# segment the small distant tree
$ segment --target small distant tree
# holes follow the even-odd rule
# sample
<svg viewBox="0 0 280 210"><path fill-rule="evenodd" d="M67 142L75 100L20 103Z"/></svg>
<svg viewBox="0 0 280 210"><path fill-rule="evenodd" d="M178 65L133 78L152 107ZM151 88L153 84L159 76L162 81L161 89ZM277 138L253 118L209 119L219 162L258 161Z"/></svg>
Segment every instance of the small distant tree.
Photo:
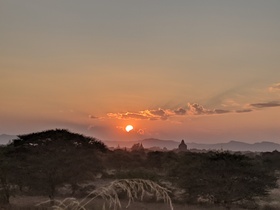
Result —
<svg viewBox="0 0 280 210"><path fill-rule="evenodd" d="M135 151L139 152L144 151L144 148L142 144L141 143L137 143L135 144L131 147L131 151Z"/></svg>

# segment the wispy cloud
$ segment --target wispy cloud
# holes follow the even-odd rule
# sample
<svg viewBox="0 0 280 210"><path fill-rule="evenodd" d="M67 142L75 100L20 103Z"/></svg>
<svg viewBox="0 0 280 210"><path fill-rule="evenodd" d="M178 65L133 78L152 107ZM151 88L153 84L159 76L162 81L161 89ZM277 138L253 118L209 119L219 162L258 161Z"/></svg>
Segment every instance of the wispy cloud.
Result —
<svg viewBox="0 0 280 210"><path fill-rule="evenodd" d="M179 109L174 110L174 113L177 115L185 115L187 112L187 110L182 108L177 108Z"/></svg>
<svg viewBox="0 0 280 210"><path fill-rule="evenodd" d="M212 113L217 114L222 114L229 113L232 111L228 110L220 109L216 109L212 111L214 112Z"/></svg>
<svg viewBox="0 0 280 210"><path fill-rule="evenodd" d="M253 80L249 81L244 82L246 83L238 84L230 88L224 90L209 98L205 104L207 105L205 106L212 106L229 105L233 105L235 106L240 104L232 100L238 96L243 95L244 95L252 85L259 83L257 82L259 81ZM226 103L228 102L229 104ZM230 101L231 100L233 101Z"/></svg>
<svg viewBox="0 0 280 210"><path fill-rule="evenodd" d="M190 104L192 103L188 103L188 112L187 110L188 115L208 115L219 114L223 114L231 112L230 110L218 109L207 109L202 106L202 105L196 103Z"/></svg>
<svg viewBox="0 0 280 210"><path fill-rule="evenodd" d="M197 116L218 115L236 113L240 114L245 113L253 112L255 109L266 108L276 107L280 107L280 101L274 101L272 102L254 103L248 104L242 108L234 109L238 107L231 109L219 109L221 108L214 109L210 109L206 108L200 104L196 103L188 103L186 107L182 107L174 109L165 109L161 108L134 112L112 113L107 113L107 117L111 118L122 119L147 120L167 120L173 117L188 116ZM100 119L100 118L90 115L90 118L96 119Z"/></svg>
<svg viewBox="0 0 280 210"><path fill-rule="evenodd" d="M91 119L101 119L98 117L93 115L89 115L87 116Z"/></svg>
<svg viewBox="0 0 280 210"><path fill-rule="evenodd" d="M152 120L153 116L150 115L150 116L144 111L140 111L142 112L134 113L130 112L122 113L108 113L107 116L111 118L124 119L137 119L141 120L146 119Z"/></svg>
<svg viewBox="0 0 280 210"><path fill-rule="evenodd" d="M167 120L170 116L174 115L174 112L170 110L166 109L164 109L158 108L160 109L151 110L147 110L136 112L117 113L108 113L107 116L111 118L124 119L149 120Z"/></svg>
<svg viewBox="0 0 280 210"><path fill-rule="evenodd" d="M273 85L269 87L269 91L271 92L280 91L280 83L275 83L277 84L273 84Z"/></svg>
<svg viewBox="0 0 280 210"><path fill-rule="evenodd" d="M187 107L185 108L181 107L176 109L164 109L160 108L151 110L147 110L136 112L116 113L109 113L106 115L110 118L125 119L146 120L167 120L172 117L177 116L182 116L187 115L185 116L202 115L206 115L223 114L232 112L230 110L220 109L212 109L214 110L204 108L202 105L195 103L188 103Z"/></svg>
<svg viewBox="0 0 280 210"><path fill-rule="evenodd" d="M220 104L224 107L240 107L240 103L237 102L233 99L228 99L222 102L224 103Z"/></svg>
<svg viewBox="0 0 280 210"><path fill-rule="evenodd" d="M199 115L212 114L212 111L208 109L205 109L202 105L195 103L188 103L188 115Z"/></svg>
<svg viewBox="0 0 280 210"><path fill-rule="evenodd" d="M163 120L169 119L167 118L169 117L171 113L167 113L169 112L168 110L164 110L160 108L156 110L146 110L147 113L149 113L149 115L155 117L153 118L158 118L158 117Z"/></svg>
<svg viewBox="0 0 280 210"><path fill-rule="evenodd" d="M254 110L252 109L241 109L239 110L234 111L237 113L246 113L251 112Z"/></svg>
<svg viewBox="0 0 280 210"><path fill-rule="evenodd" d="M257 108L265 108L278 107L280 106L280 102L274 101L275 102L270 102L258 103L250 104L250 106Z"/></svg>
<svg viewBox="0 0 280 210"><path fill-rule="evenodd" d="M147 110L136 112L117 113L108 113L107 116L111 118L124 119L128 119L145 120L167 120L171 114L170 113L168 110L164 110L160 108L156 110Z"/></svg>
<svg viewBox="0 0 280 210"><path fill-rule="evenodd" d="M246 89L249 84L245 84L225 91L211 98L206 104L208 104L208 107L197 103L188 103L184 106L177 106L170 108L170 104L163 107L165 108L160 107L156 109L148 109L139 111L129 112L125 112L107 113L107 116L101 118L93 115L89 115L89 118L94 119L98 119L113 118L118 119L151 120L168 120L172 118L176 120L180 117L201 116L218 115L235 113L238 114L253 112L258 109L276 107L280 107L280 101L270 101L251 103L243 104L236 99L232 98L228 98L229 96L236 95L238 91L242 89ZM278 91L280 92L280 83L275 83L269 87L269 90L273 92ZM207 108L211 106L213 108Z"/></svg>

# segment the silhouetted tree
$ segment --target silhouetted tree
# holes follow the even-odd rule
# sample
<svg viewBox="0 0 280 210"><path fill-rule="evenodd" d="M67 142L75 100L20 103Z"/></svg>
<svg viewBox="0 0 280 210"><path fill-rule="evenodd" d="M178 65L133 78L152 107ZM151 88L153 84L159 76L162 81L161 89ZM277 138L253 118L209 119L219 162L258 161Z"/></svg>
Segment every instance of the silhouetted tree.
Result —
<svg viewBox="0 0 280 210"><path fill-rule="evenodd" d="M134 144L131 148L131 151L134 151L137 152L135 151L139 152L143 152L144 151L144 147L143 147L142 143L138 143Z"/></svg>
<svg viewBox="0 0 280 210"><path fill-rule="evenodd" d="M7 154L7 148L3 146L1 146L0 149L0 203L4 204L8 204L9 202L9 200L13 190L13 184L11 180L12 167L12 163L8 158L6 154Z"/></svg>
<svg viewBox="0 0 280 210"><path fill-rule="evenodd" d="M17 136L20 137L12 142L13 145L18 147L19 146L29 148L41 146L56 145L58 146L71 145L77 148L88 148L97 150L102 152L106 152L108 149L104 143L94 138L85 136L80 134L69 132L68 130L62 129L57 129L53 130L50 130L34 133L22 135Z"/></svg>
<svg viewBox="0 0 280 210"><path fill-rule="evenodd" d="M260 158L263 163L263 167L265 167L279 172L280 170L280 152L275 150L276 151L270 152L265 152L261 154L259 158Z"/></svg>
<svg viewBox="0 0 280 210"><path fill-rule="evenodd" d="M83 135L72 133L66 130L58 130L51 130L19 136L19 138L12 143L18 153L28 151L28 155L26 161L28 164L27 169L28 173L28 177L25 181L26 184L38 192L46 194L52 199L54 198L57 187L67 183L71 184L74 192L76 189L77 183L89 179L93 179L93 175L102 170L101 160L98 153L107 151L107 147L101 142L93 138L83 136Z"/></svg>
<svg viewBox="0 0 280 210"><path fill-rule="evenodd" d="M23 183L23 178L25 175L25 166L22 161L23 159L24 161L24 156L20 155L19 154L15 155L15 150L13 147L9 146L0 146L0 203L8 204L11 196L15 195L16 191L22 191Z"/></svg>
<svg viewBox="0 0 280 210"><path fill-rule="evenodd" d="M181 159L175 170L173 167L173 176L177 177L178 183L185 191L185 195L188 200L193 202L200 198L207 199L213 203L223 205L229 208L234 203L251 200L256 196L265 196L271 188L276 187L276 177L271 171L261 167L257 162L243 155L238 155L227 153L208 153L202 154L186 153Z"/></svg>

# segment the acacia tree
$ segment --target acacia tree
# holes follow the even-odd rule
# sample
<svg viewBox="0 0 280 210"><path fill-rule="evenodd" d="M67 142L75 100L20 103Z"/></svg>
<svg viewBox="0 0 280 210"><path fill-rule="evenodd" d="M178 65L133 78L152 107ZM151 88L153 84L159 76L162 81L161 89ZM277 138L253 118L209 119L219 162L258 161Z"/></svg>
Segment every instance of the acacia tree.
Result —
<svg viewBox="0 0 280 210"><path fill-rule="evenodd" d="M0 203L4 204L8 204L10 201L10 197L14 195L18 192L22 192L23 185L23 181L26 174L26 165L24 164L25 154L23 153L19 154L14 151L16 151L14 147L10 145L6 145L4 146L0 146Z"/></svg>
<svg viewBox="0 0 280 210"><path fill-rule="evenodd" d="M28 151L28 155L26 161L27 164L28 178L24 180L26 185L40 193L48 195L52 201L55 195L58 187L66 183L71 184L74 192L78 183L89 179L93 179L93 176L102 169L101 159L99 157L99 153L107 151L107 147L101 142L93 138L84 136L79 134L71 133L66 130L60 130L51 130L19 136L19 138L13 142L13 145L18 152L19 153L23 151Z"/></svg>
<svg viewBox="0 0 280 210"><path fill-rule="evenodd" d="M12 164L7 157L7 148L3 146L1 146L0 149L0 203L4 204L8 204L11 194L12 194L13 186L11 178L12 170Z"/></svg>
<svg viewBox="0 0 280 210"><path fill-rule="evenodd" d="M273 170L278 171L279 174L280 168L280 163L279 165L280 159L280 152L275 150L276 151L270 152L265 152L263 153L259 156L258 157L261 161L263 163L263 167L269 168Z"/></svg>
<svg viewBox="0 0 280 210"><path fill-rule="evenodd" d="M177 184L185 190L185 195L187 200L193 202L200 198L208 199L211 202L217 204L226 206L228 209L234 203L242 202L252 200L257 196L265 196L271 188L276 187L277 178L270 170L260 167L261 165L257 162L243 155L239 155L227 153L212 153L202 154L186 153L181 159L176 168L173 168L172 175L178 179Z"/></svg>

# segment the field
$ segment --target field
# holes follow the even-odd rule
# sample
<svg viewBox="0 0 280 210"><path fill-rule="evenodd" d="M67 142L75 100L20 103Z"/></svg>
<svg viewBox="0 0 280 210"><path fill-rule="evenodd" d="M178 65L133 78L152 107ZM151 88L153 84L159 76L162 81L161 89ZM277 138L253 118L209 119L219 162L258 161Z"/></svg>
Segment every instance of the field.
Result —
<svg viewBox="0 0 280 210"><path fill-rule="evenodd" d="M16 196L11 198L11 202L10 206L4 206L0 209L28 210L45 210L52 209L48 205L44 205L38 206L38 204L48 201L48 197L40 196ZM122 209L133 210L170 210L169 205L161 201L157 202L135 200L131 205L126 208L127 200L121 199ZM265 210L275 210L280 209L280 188L271 191L268 197L258 201L259 207L258 209ZM189 205L177 203L173 203L174 210L224 210L227 208L222 207L207 205ZM95 210L101 210L103 206L104 202L101 198L95 200L85 207L86 209ZM240 210L251 209L250 207L238 208L233 208L230 210ZM56 199L61 201L65 199L65 197L60 197ZM99 185L101 185L108 182L99 182Z"/></svg>
<svg viewBox="0 0 280 210"><path fill-rule="evenodd" d="M119 209L126 207L125 200L133 201L128 209L196 209L255 209L272 210L280 209L280 193L278 180L279 176L279 170L280 152L276 151L272 152L247 154L216 151L195 152L187 151L153 151L147 150L142 147L138 148L139 144L131 150L121 149L109 150L101 141L65 130L51 130L27 135L9 145L0 147L0 203L5 206L1 209L50 209L52 205L48 203L38 207L38 204L51 199L53 205L57 199L64 202L60 209L67 209L71 210L78 209L102 209L102 202L108 201ZM72 197L76 198L75 203L71 200L71 204L78 208L69 207L63 200ZM170 208L170 201L171 197L175 208ZM94 202L86 203L87 199L92 199ZM271 193L267 197L267 192Z"/></svg>
<svg viewBox="0 0 280 210"><path fill-rule="evenodd" d="M47 197L37 196L31 197L33 196L23 196L21 197L12 198L11 201L11 209L18 210L46 210L51 208L43 207L36 207L37 204L47 200L48 199ZM136 201L133 203L127 208L125 208L127 202L123 201L122 200L123 205L123 209L132 210L170 210L170 209L168 205L160 202L159 203L153 202L142 202ZM174 204L174 210L223 210L226 208L214 206L213 207L209 206L196 206L180 204ZM88 206L87 209L94 210L101 210L102 208L103 202L100 198ZM233 208L233 210L241 210L243 209L237 208Z"/></svg>

